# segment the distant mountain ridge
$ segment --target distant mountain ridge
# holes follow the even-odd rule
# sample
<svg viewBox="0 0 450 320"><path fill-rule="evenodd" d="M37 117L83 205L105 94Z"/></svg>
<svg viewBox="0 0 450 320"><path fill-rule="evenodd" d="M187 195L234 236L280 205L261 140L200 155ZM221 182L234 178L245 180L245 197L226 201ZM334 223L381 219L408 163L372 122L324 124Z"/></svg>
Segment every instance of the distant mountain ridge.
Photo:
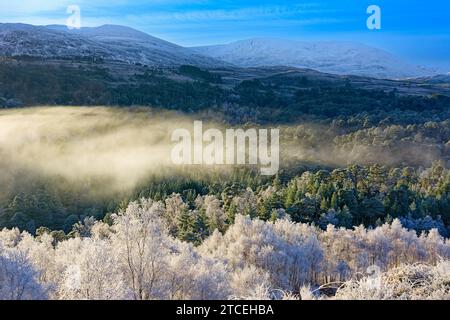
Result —
<svg viewBox="0 0 450 320"><path fill-rule="evenodd" d="M434 76L439 73L433 70L409 64L389 53L373 47L353 42L306 42L267 38L244 40L225 45L188 48L177 45L128 27L113 25L107 25L70 30L65 26L60 25L38 26L23 24L0 24L0 56L29 56L47 59L80 57L85 58L97 57L107 61L114 61L160 67L170 67L188 64L208 68L235 67L263 67L282 66L311 69L322 72L341 75L352 75L391 79L417 78Z"/></svg>
<svg viewBox="0 0 450 320"><path fill-rule="evenodd" d="M267 38L259 38L239 41L224 45L198 47L192 48L200 54L228 62L241 67L285 66L313 69L322 72L337 74L344 74L384 78L407 78L427 76L437 73L433 70L408 64L386 51L355 42L338 42L334 41L314 42L297 41Z"/></svg>
<svg viewBox="0 0 450 320"><path fill-rule="evenodd" d="M107 60L114 60L132 63L138 63L155 66L174 66L186 64L192 64L207 67L224 64L212 58L203 56L191 50L151 36L145 33L126 27L110 25L105 25L100 27L76 29L71 30L64 26L55 25L45 26L34 26L22 24L0 24L0 55L7 56L13 56L24 55L43 58L78 57L97 57Z"/></svg>

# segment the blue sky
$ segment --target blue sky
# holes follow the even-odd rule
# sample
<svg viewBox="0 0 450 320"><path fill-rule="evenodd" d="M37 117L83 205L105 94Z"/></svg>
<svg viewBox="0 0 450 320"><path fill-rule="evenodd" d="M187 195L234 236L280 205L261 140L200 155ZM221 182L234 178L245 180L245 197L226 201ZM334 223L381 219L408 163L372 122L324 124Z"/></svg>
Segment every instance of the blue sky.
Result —
<svg viewBox="0 0 450 320"><path fill-rule="evenodd" d="M64 24L68 16L66 9L68 5L77 4L82 9L82 26L96 26L104 24L119 24L133 27L169 41L188 46L224 43L252 37L273 37L304 40L340 40L357 41L383 48L416 63L439 66L450 71L450 0L436 0L324 0L284 1L262 0L223 0L217 1L203 0L15 0L0 0L0 22L21 22L41 25L50 24ZM366 26L366 8L373 3L381 8L382 30L368 30Z"/></svg>

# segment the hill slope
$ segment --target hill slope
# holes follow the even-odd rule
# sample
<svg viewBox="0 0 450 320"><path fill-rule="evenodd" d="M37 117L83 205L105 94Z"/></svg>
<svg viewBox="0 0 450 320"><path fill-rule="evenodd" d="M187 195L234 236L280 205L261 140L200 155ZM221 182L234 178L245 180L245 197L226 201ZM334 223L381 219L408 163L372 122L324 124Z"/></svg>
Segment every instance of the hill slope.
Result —
<svg viewBox="0 0 450 320"><path fill-rule="evenodd" d="M29 56L43 58L51 58L96 57L104 60L119 61L131 63L139 63L154 66L169 66L187 64L203 66L216 66L221 64L214 59L203 56L188 49L154 37L127 27L109 25L93 28L83 28L79 30L70 30L63 26L35 26L23 24L0 24L0 56Z"/></svg>
<svg viewBox="0 0 450 320"><path fill-rule="evenodd" d="M380 78L404 78L417 77L434 74L432 70L408 64L385 51L358 43L348 42L307 42L276 39L251 39L231 43L226 45L221 45L192 48L198 53L228 62L241 67L287 66L312 69L327 73L356 75Z"/></svg>

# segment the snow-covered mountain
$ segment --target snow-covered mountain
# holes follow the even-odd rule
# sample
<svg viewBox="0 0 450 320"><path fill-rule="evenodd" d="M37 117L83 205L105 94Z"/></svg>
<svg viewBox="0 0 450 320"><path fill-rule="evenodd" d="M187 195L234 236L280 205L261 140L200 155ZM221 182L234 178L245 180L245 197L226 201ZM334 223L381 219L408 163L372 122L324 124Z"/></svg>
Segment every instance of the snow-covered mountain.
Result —
<svg viewBox="0 0 450 320"><path fill-rule="evenodd" d="M215 59L201 55L191 50L151 36L145 33L123 26L108 25L92 28L86 28L69 30L67 27L58 25L44 26L35 26L23 24L0 24L0 55L7 56L14 56L23 55L46 58L87 57L97 57L107 60L112 60L134 63L139 63L147 65L170 66L175 65L190 64L202 66L216 66L222 64Z"/></svg>
<svg viewBox="0 0 450 320"><path fill-rule="evenodd" d="M355 42L310 42L274 39L248 39L227 44L192 48L200 54L205 55L243 67L284 66L307 68L329 73L367 76L379 78L404 78L426 76L436 74L433 70L408 64L388 52Z"/></svg>
<svg viewBox="0 0 450 320"><path fill-rule="evenodd" d="M235 42L227 45L187 48L163 40L128 27L113 25L69 30L66 26L57 25L43 26L35 26L24 24L0 24L0 56L31 56L45 58L97 57L107 61L120 61L134 64L139 63L146 65L163 67L190 64L208 68L228 66L249 67L286 66L312 69L323 72L338 74L358 75L379 78L406 78L432 76L438 73L432 70L409 64L382 50L358 43L348 42L307 42L273 39L254 39Z"/></svg>

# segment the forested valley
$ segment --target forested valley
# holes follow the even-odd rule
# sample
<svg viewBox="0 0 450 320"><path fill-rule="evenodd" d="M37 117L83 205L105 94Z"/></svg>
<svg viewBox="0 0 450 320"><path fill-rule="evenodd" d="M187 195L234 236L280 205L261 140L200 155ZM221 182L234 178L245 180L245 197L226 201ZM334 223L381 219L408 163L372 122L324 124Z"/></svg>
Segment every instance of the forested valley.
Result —
<svg viewBox="0 0 450 320"><path fill-rule="evenodd" d="M308 71L278 70L260 71L264 76L254 77L255 70L244 70L252 79L242 79L244 71L204 70L189 65L171 70L155 70L139 65L126 75L116 76L109 70L84 64L63 72L56 66L28 65L25 57L0 68L1 104L8 108L0 111L0 242L0 299L432 299L450 299L450 170L450 100L445 84L434 85L416 80L388 83L358 78L333 77ZM193 166L173 167L168 158L170 130L178 126L190 126L195 118L217 127L275 127L281 130L281 171L274 177L260 176L255 167L246 166L201 168ZM37 80L41 75L47 79L46 85Z"/></svg>

